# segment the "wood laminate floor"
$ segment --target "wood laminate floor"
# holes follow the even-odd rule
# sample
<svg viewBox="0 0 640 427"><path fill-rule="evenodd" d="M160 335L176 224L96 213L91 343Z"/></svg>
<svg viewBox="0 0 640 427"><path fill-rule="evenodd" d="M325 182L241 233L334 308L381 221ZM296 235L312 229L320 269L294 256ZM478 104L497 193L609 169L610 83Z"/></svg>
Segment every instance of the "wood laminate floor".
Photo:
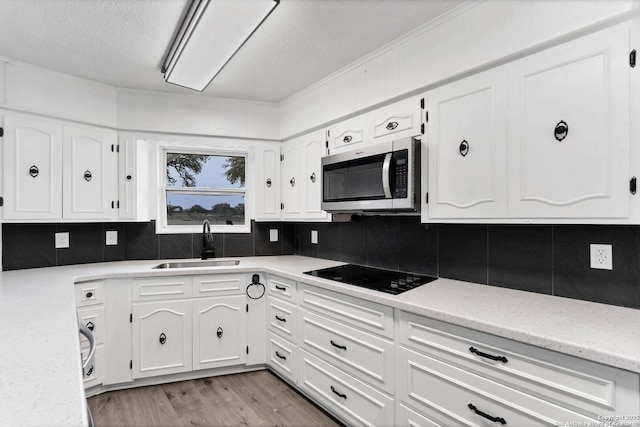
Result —
<svg viewBox="0 0 640 427"><path fill-rule="evenodd" d="M93 414L96 427L113 426L276 426L282 427L315 426L342 426L269 371L263 370L254 372L208 378L108 392L89 398L88 402Z"/></svg>

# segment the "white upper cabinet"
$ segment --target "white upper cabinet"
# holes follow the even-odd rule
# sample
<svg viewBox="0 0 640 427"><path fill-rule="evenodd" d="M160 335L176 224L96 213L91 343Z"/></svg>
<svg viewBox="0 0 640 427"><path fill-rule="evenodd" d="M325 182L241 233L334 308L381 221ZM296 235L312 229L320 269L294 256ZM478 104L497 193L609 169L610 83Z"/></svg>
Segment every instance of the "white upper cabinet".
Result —
<svg viewBox="0 0 640 427"><path fill-rule="evenodd" d="M511 222L633 222L631 182L637 162L632 155L630 140L630 73L629 56L630 24L622 24L534 54L500 67L448 84L429 93L428 154L428 176L429 202L422 205L422 221L445 219L471 221L482 219L507 220Z"/></svg>
<svg viewBox="0 0 640 427"><path fill-rule="evenodd" d="M366 115L362 115L334 124L328 130L329 154L335 154L339 152L355 149L363 145L370 136L368 129L365 124L367 117Z"/></svg>
<svg viewBox="0 0 640 427"><path fill-rule="evenodd" d="M3 147L4 219L11 221L40 220L112 220L118 218L118 149L115 131L80 125L65 125L61 122L25 116L5 116L5 134Z"/></svg>
<svg viewBox="0 0 640 427"><path fill-rule="evenodd" d="M12 220L31 219L59 219L62 215L62 126L53 122L20 117L5 116L4 121L3 177L4 187L4 218Z"/></svg>
<svg viewBox="0 0 640 427"><path fill-rule="evenodd" d="M124 220L135 220L137 213L137 191L138 173L136 141L135 137L120 135L118 138L118 187L118 200L117 204L118 210L118 218Z"/></svg>
<svg viewBox="0 0 640 427"><path fill-rule="evenodd" d="M379 143L420 135L422 122L421 113L421 98L412 98L394 103L374 111L370 116L369 126L372 131L372 143Z"/></svg>
<svg viewBox="0 0 640 427"><path fill-rule="evenodd" d="M70 219L97 219L108 220L117 218L117 208L119 203L116 196L117 190L117 141L116 132L94 128L65 126L64 130L63 159L64 168L63 175L63 181L65 189L63 193L63 217Z"/></svg>
<svg viewBox="0 0 640 427"><path fill-rule="evenodd" d="M628 218L630 213L629 110L629 29L624 24L528 57L509 66L510 117L509 122L509 213L511 217L579 218Z"/></svg>
<svg viewBox="0 0 640 427"><path fill-rule="evenodd" d="M423 189L428 189L430 199L423 198L422 218L468 218L505 217L507 212L506 151L506 93L505 68L496 69L467 78L436 89L428 95L429 116L428 131L429 156L424 149L423 165L428 165L428 170L423 167Z"/></svg>
<svg viewBox="0 0 640 427"><path fill-rule="evenodd" d="M324 131L317 131L286 142L282 144L283 159L281 167L282 181L283 219L328 219L328 214L320 208L322 195L321 190L322 173L321 168L321 159L325 154L326 141Z"/></svg>
<svg viewBox="0 0 640 427"><path fill-rule="evenodd" d="M256 220L280 220L281 212L280 206L281 202L280 155L281 143L266 144L256 147L256 181L255 185L256 189Z"/></svg>

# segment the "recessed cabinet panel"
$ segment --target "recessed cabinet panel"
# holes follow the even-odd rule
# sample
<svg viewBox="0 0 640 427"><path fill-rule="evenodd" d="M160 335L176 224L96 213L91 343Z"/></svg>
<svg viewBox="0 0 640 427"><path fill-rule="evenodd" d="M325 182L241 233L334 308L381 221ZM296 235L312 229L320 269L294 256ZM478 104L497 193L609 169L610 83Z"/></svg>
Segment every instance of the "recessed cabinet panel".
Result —
<svg viewBox="0 0 640 427"><path fill-rule="evenodd" d="M49 122L8 116L3 120L5 129L3 158L4 204L3 210L5 219L60 219L62 215L62 127Z"/></svg>
<svg viewBox="0 0 640 427"><path fill-rule="evenodd" d="M509 69L509 92L512 104L509 131L509 197L509 212L511 217L606 218L628 218L630 205L629 176L629 30L624 26L604 31L531 56L512 64Z"/></svg>
<svg viewBox="0 0 640 427"><path fill-rule="evenodd" d="M380 143L395 140L406 137L416 136L420 134L420 127L422 123L421 116L420 100L416 98L398 102L387 106L375 111L371 116L369 125L373 133L373 143Z"/></svg>
<svg viewBox="0 0 640 427"><path fill-rule="evenodd" d="M283 214L285 218L299 218L302 216L301 197L302 194L301 189L304 184L302 181L301 174L304 165L301 164L302 158L301 147L294 141L283 143L284 160L282 166L282 197L284 206L284 210Z"/></svg>
<svg viewBox="0 0 640 427"><path fill-rule="evenodd" d="M138 179L136 141L135 137L129 136L120 136L118 146L119 146L118 155L118 182L119 186L118 199L118 218L131 220L136 219L137 209L137 183Z"/></svg>
<svg viewBox="0 0 640 427"><path fill-rule="evenodd" d="M133 304L133 378L142 378L174 373L190 371L192 367L192 313L191 300L185 301L165 301L150 303Z"/></svg>
<svg viewBox="0 0 640 427"><path fill-rule="evenodd" d="M193 332L194 336L193 349L193 369L201 369L243 364L246 360L246 314L245 310L246 296L241 295L193 300Z"/></svg>
<svg viewBox="0 0 640 427"><path fill-rule="evenodd" d="M65 127L64 134L64 179L65 185L68 190L64 192L64 218L76 218L111 219L116 217L117 213L116 197L117 185L117 159L115 133L99 130L84 128Z"/></svg>
<svg viewBox="0 0 640 427"><path fill-rule="evenodd" d="M326 212L321 210L321 201L322 195L321 178L322 174L321 167L321 159L324 155L325 140L321 138L321 134L317 134L316 137L307 140L305 146L305 172L303 177L305 184L306 206L306 218L317 217L322 218L327 216Z"/></svg>
<svg viewBox="0 0 640 427"><path fill-rule="evenodd" d="M506 111L505 68L500 68L468 78L440 88L429 94L429 111L430 117L428 131L431 151L429 157L429 193L428 218L458 218L505 217L507 213L506 150Z"/></svg>
<svg viewBox="0 0 640 427"><path fill-rule="evenodd" d="M367 133L368 127L365 126L365 115L363 115L335 124L329 130L329 142L330 154L334 154L345 151L355 149L365 143L367 137L371 137Z"/></svg>

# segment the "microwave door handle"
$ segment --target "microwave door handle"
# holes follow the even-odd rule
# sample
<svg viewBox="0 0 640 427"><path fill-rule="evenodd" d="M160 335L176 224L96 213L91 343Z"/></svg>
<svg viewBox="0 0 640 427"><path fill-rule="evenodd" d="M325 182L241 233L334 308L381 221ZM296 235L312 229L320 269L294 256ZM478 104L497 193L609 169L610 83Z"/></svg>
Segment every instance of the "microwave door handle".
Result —
<svg viewBox="0 0 640 427"><path fill-rule="evenodd" d="M385 198L391 199L390 176L390 170L392 155L392 153L387 153L384 160L383 164L382 173L382 177L383 189Z"/></svg>

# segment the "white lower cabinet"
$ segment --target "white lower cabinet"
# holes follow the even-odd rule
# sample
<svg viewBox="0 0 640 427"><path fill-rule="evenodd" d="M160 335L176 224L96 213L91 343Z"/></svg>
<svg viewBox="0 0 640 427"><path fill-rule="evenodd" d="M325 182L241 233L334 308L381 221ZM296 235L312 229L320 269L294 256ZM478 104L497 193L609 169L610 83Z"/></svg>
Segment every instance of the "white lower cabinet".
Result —
<svg viewBox="0 0 640 427"><path fill-rule="evenodd" d="M300 354L299 383L302 389L312 398L331 410L350 425L359 426L389 426L394 425L394 400L388 396L349 375L341 370L301 349Z"/></svg>
<svg viewBox="0 0 640 427"><path fill-rule="evenodd" d="M269 356L268 363L270 367L283 377L294 383L297 379L298 361L298 350L297 346L269 331L268 336L268 346Z"/></svg>
<svg viewBox="0 0 640 427"><path fill-rule="evenodd" d="M193 301L193 369L215 368L226 366L244 364L247 358L246 343L246 314L245 307L247 298L243 295L200 299Z"/></svg>
<svg viewBox="0 0 640 427"><path fill-rule="evenodd" d="M491 419L511 425L557 425L562 422L594 423L606 417L640 413L639 393L640 381L637 374L461 327L400 311L399 319L397 363L398 385L396 396L400 403L410 407L441 425L476 425ZM398 423L407 423L403 418L399 418Z"/></svg>
<svg viewBox="0 0 640 427"><path fill-rule="evenodd" d="M133 304L133 378L141 378L190 371L192 367L192 306L190 300L180 300Z"/></svg>

